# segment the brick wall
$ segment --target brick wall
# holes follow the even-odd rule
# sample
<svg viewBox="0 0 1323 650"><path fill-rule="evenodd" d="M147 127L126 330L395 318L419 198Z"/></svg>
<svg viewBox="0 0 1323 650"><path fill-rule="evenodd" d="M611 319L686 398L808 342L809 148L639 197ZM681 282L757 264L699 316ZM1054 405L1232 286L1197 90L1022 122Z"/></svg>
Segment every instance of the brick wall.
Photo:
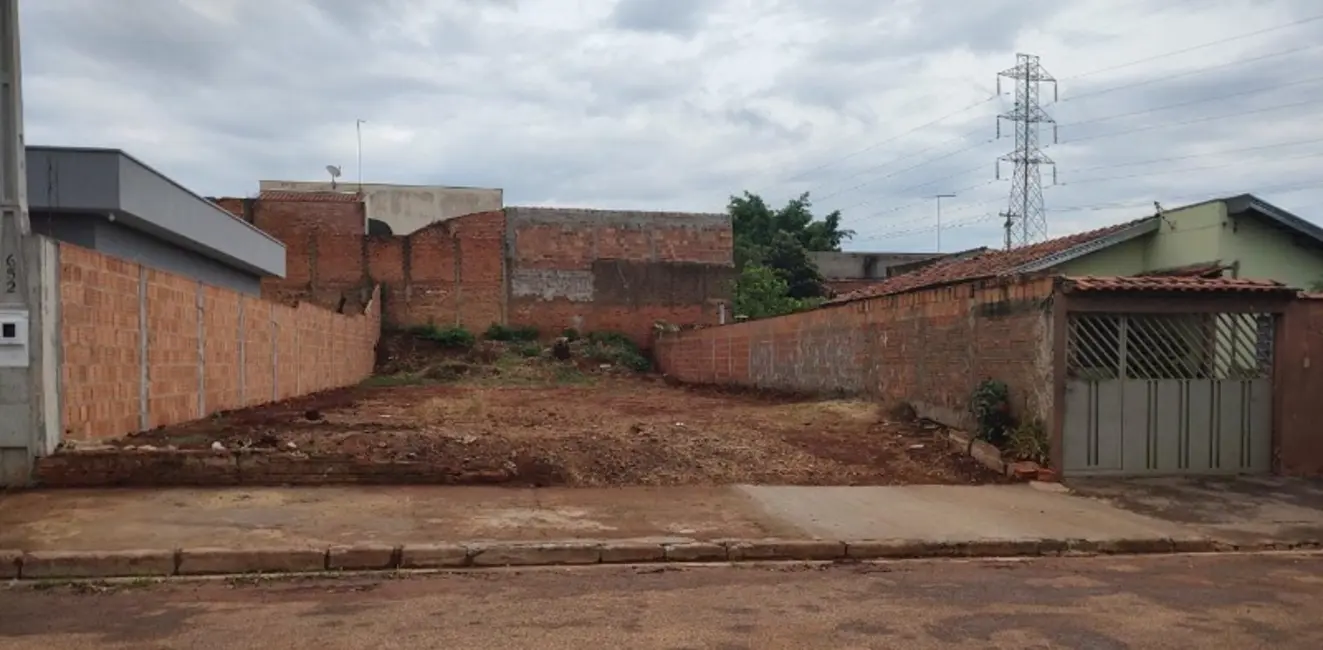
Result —
<svg viewBox="0 0 1323 650"><path fill-rule="evenodd" d="M281 240L287 247L287 279L264 283L264 295L279 300L304 299L332 307L361 305L372 285L382 285L384 319L393 324L458 324L479 331L494 323L534 326L551 335L571 326L582 331L617 329L647 344L654 321L661 320L681 324L717 324L720 303L728 301L733 241L728 217L721 214L656 213L538 208L516 208L468 215L439 222L405 236L362 234L363 204L351 195L309 196L283 195L258 199L217 199L219 204Z"/></svg>
<svg viewBox="0 0 1323 650"><path fill-rule="evenodd" d="M659 320L686 325L719 323L720 304L729 302L733 271L733 236L728 215L540 208L506 208L506 235L509 248L509 321L514 324L536 326L548 332L572 327L581 331L612 330L625 333L644 345L650 341L653 324Z"/></svg>
<svg viewBox="0 0 1323 650"><path fill-rule="evenodd" d="M966 405L976 385L987 378L1003 381L1009 386L1016 417L1041 417L1046 425L1051 423L1052 393L1052 319L1050 306L1055 287L1053 278L974 282L859 301L786 316L711 328L668 333L659 336L654 349L662 371L685 382L742 385L781 390L869 394L890 402L909 401L922 415L959 427L971 427Z"/></svg>
<svg viewBox="0 0 1323 650"><path fill-rule="evenodd" d="M1323 418L1323 403L1317 397L1323 393L1323 373L1317 369L1323 361L1323 295L1314 294L1302 297L1290 304L1282 317L1275 361L1276 437L1275 443L1280 473L1291 475L1323 475L1323 435L1319 434L1318 422Z"/></svg>
<svg viewBox="0 0 1323 650"><path fill-rule="evenodd" d="M211 286L62 242L60 249L60 331L62 342L62 391L65 438L79 440L113 437L138 430L196 419L217 411L249 406L354 383L370 375L380 326L379 301L372 300L365 315L341 315L307 304L287 306Z"/></svg>

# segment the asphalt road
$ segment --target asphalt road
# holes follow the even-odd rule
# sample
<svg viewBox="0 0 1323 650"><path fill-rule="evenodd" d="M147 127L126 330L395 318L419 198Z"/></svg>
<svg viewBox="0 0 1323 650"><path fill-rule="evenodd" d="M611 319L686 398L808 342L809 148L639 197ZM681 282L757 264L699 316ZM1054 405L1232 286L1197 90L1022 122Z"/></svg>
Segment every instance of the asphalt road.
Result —
<svg viewBox="0 0 1323 650"><path fill-rule="evenodd" d="M1185 556L1181 557L1041 559L1030 561L937 561L828 567L780 566L579 569L487 572L371 579L235 580L83 587L64 585L16 586L0 591L0 648L250 649L479 648L579 649L590 647L641 649L906 648L1085 648L1093 650L1152 648L1319 649L1323 641L1323 555Z"/></svg>

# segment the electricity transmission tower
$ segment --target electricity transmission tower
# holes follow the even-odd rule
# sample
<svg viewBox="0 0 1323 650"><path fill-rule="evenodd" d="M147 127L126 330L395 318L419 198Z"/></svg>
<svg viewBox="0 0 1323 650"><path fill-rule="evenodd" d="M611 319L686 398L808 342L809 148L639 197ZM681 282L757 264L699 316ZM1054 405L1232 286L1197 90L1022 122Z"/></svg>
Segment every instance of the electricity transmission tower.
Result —
<svg viewBox="0 0 1323 650"><path fill-rule="evenodd" d="M1001 179L1000 165L1003 160L1014 165L1008 209L1000 215L1005 218L1005 245L1007 249L1031 244L1047 238L1047 223L1039 165L1052 165L1054 185L1056 178L1055 163L1039 149L1039 123L1053 124L1053 141L1056 142L1056 123L1039 104L1039 85L1044 82L1053 84L1053 100L1056 101L1056 80L1040 65L1038 56L1017 53L1017 66L997 74L997 91L1000 95L1002 77L1014 80L1015 100L1012 110L997 116L997 138L1001 137L1001 120L1008 120L1014 124L1015 151L998 158L996 177Z"/></svg>

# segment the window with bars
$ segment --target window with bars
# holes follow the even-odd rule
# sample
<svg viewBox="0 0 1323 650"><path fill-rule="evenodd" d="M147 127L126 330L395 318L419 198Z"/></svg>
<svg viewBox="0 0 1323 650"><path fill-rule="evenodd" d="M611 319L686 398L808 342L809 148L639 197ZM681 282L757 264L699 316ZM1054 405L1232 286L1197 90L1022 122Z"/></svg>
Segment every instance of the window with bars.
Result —
<svg viewBox="0 0 1323 650"><path fill-rule="evenodd" d="M1211 314L1073 314L1069 320L1067 373L1070 378L1092 380L1121 379L1159 380L1164 379L1253 379L1267 376L1271 369L1273 318L1271 314Z"/></svg>

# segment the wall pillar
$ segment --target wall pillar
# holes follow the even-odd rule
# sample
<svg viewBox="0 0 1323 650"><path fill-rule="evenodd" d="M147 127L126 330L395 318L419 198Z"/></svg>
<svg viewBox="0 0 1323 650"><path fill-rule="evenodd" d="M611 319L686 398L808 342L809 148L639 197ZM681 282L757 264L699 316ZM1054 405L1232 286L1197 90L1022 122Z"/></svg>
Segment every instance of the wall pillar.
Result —
<svg viewBox="0 0 1323 650"><path fill-rule="evenodd" d="M7 279L0 288L0 295L15 298L0 305L0 321L7 323L21 336L26 328L27 357L0 366L0 487L16 487L30 484L34 459L53 452L62 439L60 399L59 276L58 246L50 239L38 236L9 237L13 245L5 247L0 262L12 262L13 266L6 264ZM21 291L25 294L23 302L17 299Z"/></svg>

